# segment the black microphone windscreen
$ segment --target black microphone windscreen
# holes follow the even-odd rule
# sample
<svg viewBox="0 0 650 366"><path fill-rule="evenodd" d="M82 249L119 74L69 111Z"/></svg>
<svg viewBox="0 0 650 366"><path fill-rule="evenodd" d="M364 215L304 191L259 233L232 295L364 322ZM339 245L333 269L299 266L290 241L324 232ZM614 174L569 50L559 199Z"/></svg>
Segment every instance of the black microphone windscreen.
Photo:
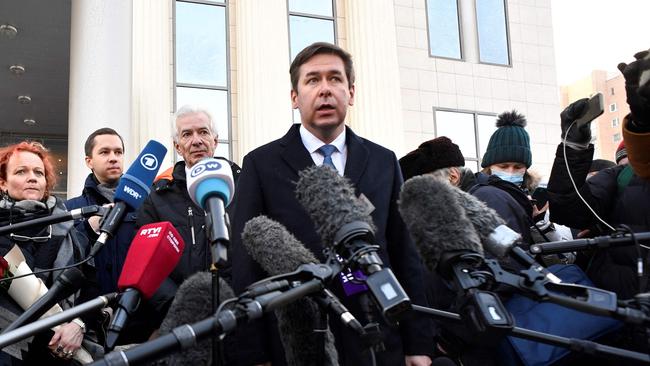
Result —
<svg viewBox="0 0 650 366"><path fill-rule="evenodd" d="M360 199L356 197L354 188L347 178L339 176L337 171L328 166L314 166L304 170L299 173L300 178L296 187L296 196L298 200L308 213L326 247L333 246L335 236L339 229L346 224L357 221L362 221L370 225L375 231L375 227L369 212L369 206Z"/></svg>
<svg viewBox="0 0 650 366"><path fill-rule="evenodd" d="M423 175L409 179L403 186L400 194L399 205L399 210L410 233L426 265L431 271L435 271L441 256L444 253L467 250L478 253L483 255L483 250L477 234L452 190L451 185L430 175Z"/></svg>
<svg viewBox="0 0 650 366"><path fill-rule="evenodd" d="M199 272L186 279L179 288L167 314L161 324L160 329L160 335L166 334L176 327L185 324L189 324L197 322L212 316L212 278L211 274L206 272ZM211 349L211 338L206 338L193 347L182 352L170 356L165 360L167 365L203 365L210 364L212 354ZM233 291L224 280L219 278L219 295L220 303L235 296Z"/></svg>
<svg viewBox="0 0 650 366"><path fill-rule="evenodd" d="M307 365L316 364L337 365L338 356L334 344L334 338L330 330L323 332L314 332L315 328L324 326L320 322L322 314L321 310L315 302L308 298L304 298L274 311L278 321L278 326L288 365ZM299 241L281 224L265 216L257 216L246 223L242 232L242 243L252 258L270 275L277 275L294 271L302 264L313 263L319 263L313 253Z"/></svg>
<svg viewBox="0 0 650 366"><path fill-rule="evenodd" d="M249 254L269 275L278 275L296 270L299 265L310 263L319 263L314 254L299 241L281 224L263 215L251 219L246 223L242 232L242 243Z"/></svg>

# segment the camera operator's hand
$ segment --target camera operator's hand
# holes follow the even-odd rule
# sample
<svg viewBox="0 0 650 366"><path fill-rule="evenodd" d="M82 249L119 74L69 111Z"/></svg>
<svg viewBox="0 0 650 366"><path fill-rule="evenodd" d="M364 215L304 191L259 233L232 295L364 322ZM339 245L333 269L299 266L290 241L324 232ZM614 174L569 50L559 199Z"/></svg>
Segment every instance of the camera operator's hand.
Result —
<svg viewBox="0 0 650 366"><path fill-rule="evenodd" d="M646 132L650 131L650 51L647 50L636 53L634 56L636 60L629 64L623 63L618 64L618 68L622 73L625 79L625 85L628 104L632 113L633 119L637 132Z"/></svg>
<svg viewBox="0 0 650 366"><path fill-rule="evenodd" d="M591 134L590 123L587 123L579 128L575 124L571 126L572 123L586 113L588 109L588 98L584 98L573 102L560 113L562 134L561 136L564 141L565 135L566 137L567 145L575 149L583 150L587 148L591 140Z"/></svg>

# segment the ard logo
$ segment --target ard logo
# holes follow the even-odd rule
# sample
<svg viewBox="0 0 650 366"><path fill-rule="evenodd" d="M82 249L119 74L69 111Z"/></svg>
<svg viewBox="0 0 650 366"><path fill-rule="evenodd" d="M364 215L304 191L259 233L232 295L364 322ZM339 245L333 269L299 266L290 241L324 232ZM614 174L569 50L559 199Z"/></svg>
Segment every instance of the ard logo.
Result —
<svg viewBox="0 0 650 366"><path fill-rule="evenodd" d="M157 170L158 166L159 165L158 160L155 155L148 153L146 154L145 154L140 158L140 162L143 167L148 170L152 171Z"/></svg>

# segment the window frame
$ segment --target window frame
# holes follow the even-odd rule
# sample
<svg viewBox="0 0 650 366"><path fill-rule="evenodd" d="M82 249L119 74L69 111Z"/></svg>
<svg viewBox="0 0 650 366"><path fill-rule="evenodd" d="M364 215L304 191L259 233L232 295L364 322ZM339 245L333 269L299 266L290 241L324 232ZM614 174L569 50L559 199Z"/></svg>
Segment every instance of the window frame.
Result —
<svg viewBox="0 0 650 366"><path fill-rule="evenodd" d="M231 75L230 24L229 20L230 8L229 0L224 0L220 2L205 0L174 0L172 8L172 17L173 21L172 28L172 37L173 45L172 49L173 67L173 109L174 113L178 110L177 89L179 87L201 89L225 91L226 95L227 115L226 115L228 130L228 136L224 139L219 132L218 144L224 143L228 145L228 159L232 159L233 155L232 118L232 84ZM179 83L177 80L177 64L176 60L177 52L177 46L176 28L177 24L176 9L176 4L180 2L211 6L224 7L224 15L226 63L226 86L221 86L209 85L205 84ZM172 154L172 160L174 164L178 161L177 153ZM213 124L216 129L215 120Z"/></svg>
<svg viewBox="0 0 650 366"><path fill-rule="evenodd" d="M449 60L460 61L466 62L465 55L463 37L462 17L460 5L459 0L455 0L456 2L457 15L458 27L458 40L459 44L460 58L451 57L447 56L441 56L432 54L431 45L430 29L428 5L429 0L425 0L425 7L427 38L427 42L428 54L430 58L437 58Z"/></svg>
<svg viewBox="0 0 650 366"><path fill-rule="evenodd" d="M476 111L471 110L459 109L437 107L433 107L433 112L434 134L435 138L440 137L438 134L438 122L436 118L436 111L444 112L461 113L468 114L472 114L473 120L474 140L476 152L477 157L466 157L464 154L463 156L466 162L469 161L475 162L479 168L482 161L482 156L479 156L481 152L481 143L479 140L478 115L494 117L496 119L497 113ZM490 143L487 140L486 144Z"/></svg>
<svg viewBox="0 0 650 366"><path fill-rule="evenodd" d="M609 112L612 113L617 111L617 104L614 102L609 105Z"/></svg>
<svg viewBox="0 0 650 366"><path fill-rule="evenodd" d="M508 0L503 0L504 11L505 33L508 62L507 64L494 63L490 62L486 62L481 60L480 44L480 40L478 22L477 1L481 0L474 0L474 18L476 26L475 28L475 32L477 44L478 63L480 64L496 66L507 67L512 67L513 62L512 61L511 46L510 29L509 25Z"/></svg>

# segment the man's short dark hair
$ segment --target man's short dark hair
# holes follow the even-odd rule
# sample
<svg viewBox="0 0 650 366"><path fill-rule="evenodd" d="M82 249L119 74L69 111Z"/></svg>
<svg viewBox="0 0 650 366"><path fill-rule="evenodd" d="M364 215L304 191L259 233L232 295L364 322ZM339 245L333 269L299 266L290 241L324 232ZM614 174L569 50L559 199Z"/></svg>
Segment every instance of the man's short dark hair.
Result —
<svg viewBox="0 0 650 366"><path fill-rule="evenodd" d="M92 151L95 145L95 137L101 135L114 135L119 137L122 144L122 148L124 151L124 143L122 138L115 130L105 127L107 128L101 128L95 131L89 135L85 143L84 148L86 156L91 157L92 155Z"/></svg>
<svg viewBox="0 0 650 366"><path fill-rule="evenodd" d="M327 42L317 42L308 46L301 51L300 51L291 64L290 69L290 75L292 87L292 90L297 92L297 88L300 74L300 67L310 59L315 56L321 54L326 54L335 55L341 58L344 64L345 71L348 82L348 86L354 85L355 77L352 59L350 54L338 46Z"/></svg>

